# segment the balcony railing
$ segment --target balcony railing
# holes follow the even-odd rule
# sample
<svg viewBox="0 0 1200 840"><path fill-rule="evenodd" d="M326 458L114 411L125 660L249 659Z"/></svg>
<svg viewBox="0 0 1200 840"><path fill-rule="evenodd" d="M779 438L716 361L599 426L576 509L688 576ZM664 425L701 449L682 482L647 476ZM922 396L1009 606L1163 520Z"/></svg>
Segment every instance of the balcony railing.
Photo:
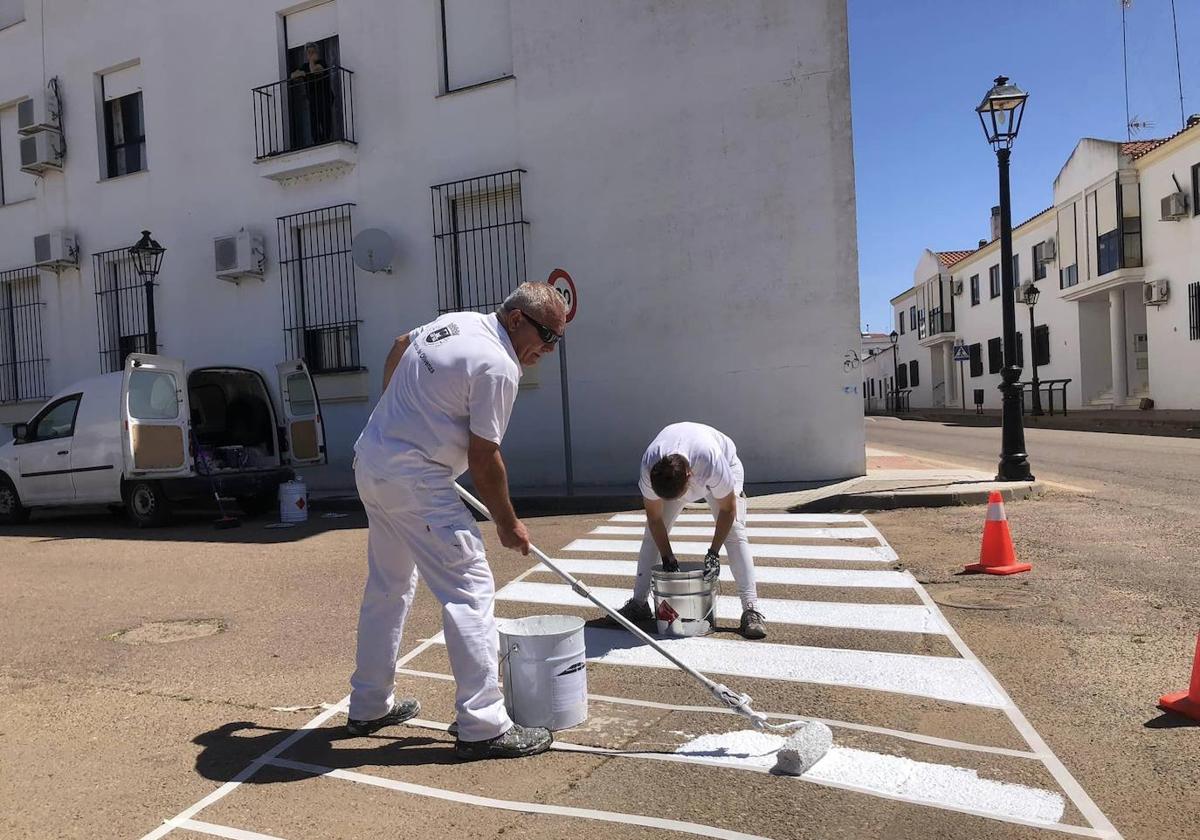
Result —
<svg viewBox="0 0 1200 840"><path fill-rule="evenodd" d="M353 96L353 72L345 68L336 66L314 73L309 73L252 89L255 128L256 160L336 142L355 143Z"/></svg>
<svg viewBox="0 0 1200 840"><path fill-rule="evenodd" d="M938 308L936 308L930 311L929 318L929 335L931 336L943 333L949 333L954 332L955 328L954 321L954 314L951 312L945 312Z"/></svg>

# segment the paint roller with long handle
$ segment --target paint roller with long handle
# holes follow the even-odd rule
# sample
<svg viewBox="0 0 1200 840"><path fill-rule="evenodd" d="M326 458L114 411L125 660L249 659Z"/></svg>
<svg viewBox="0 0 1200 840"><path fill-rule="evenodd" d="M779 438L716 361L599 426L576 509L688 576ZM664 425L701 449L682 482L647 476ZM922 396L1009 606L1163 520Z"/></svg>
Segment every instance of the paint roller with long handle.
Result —
<svg viewBox="0 0 1200 840"><path fill-rule="evenodd" d="M792 775L801 775L827 752L833 739L827 726L817 721L799 721L782 724L770 724L766 715L753 709L749 694L740 693L712 680L675 656L640 628L591 593L584 583L560 568L543 552L530 542L530 550L543 564L569 584L572 590L598 607L625 629L633 634L678 668L702 684L713 696L727 707L748 719L756 728L780 731L801 730L792 734L779 752L777 770ZM493 522L490 510L455 481L455 489L468 504L489 520Z"/></svg>

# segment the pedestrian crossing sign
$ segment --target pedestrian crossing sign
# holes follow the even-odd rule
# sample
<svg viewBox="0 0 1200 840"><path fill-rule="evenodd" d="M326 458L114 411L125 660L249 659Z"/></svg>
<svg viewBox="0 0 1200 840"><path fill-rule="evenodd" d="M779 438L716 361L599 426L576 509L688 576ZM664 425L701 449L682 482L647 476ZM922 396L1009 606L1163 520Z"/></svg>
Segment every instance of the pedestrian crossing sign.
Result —
<svg viewBox="0 0 1200 840"><path fill-rule="evenodd" d="M970 355L967 346L964 344L956 344L954 350L954 362L962 362L969 361Z"/></svg>

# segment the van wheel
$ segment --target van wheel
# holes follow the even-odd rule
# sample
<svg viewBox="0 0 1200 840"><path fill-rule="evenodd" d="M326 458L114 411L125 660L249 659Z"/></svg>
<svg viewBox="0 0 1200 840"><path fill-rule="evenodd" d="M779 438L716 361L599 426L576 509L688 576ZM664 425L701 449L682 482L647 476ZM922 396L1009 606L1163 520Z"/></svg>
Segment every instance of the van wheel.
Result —
<svg viewBox="0 0 1200 840"><path fill-rule="evenodd" d="M252 517L261 516L275 509L277 505L277 491L271 492L267 491L248 496L238 496L236 502L245 515Z"/></svg>
<svg viewBox="0 0 1200 840"><path fill-rule="evenodd" d="M7 476L0 474L0 525L18 525L26 523L30 517L30 510L22 504L16 489L12 482Z"/></svg>
<svg viewBox="0 0 1200 840"><path fill-rule="evenodd" d="M132 522L139 528L157 527L166 523L170 515L170 506L159 482L153 481L135 481L127 484L125 489L126 509Z"/></svg>

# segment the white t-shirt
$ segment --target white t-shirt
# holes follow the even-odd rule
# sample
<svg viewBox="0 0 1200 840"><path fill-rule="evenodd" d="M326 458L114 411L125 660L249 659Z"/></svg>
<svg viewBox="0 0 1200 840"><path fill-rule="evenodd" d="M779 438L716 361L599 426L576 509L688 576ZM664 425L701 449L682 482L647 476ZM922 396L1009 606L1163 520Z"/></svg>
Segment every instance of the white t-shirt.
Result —
<svg viewBox="0 0 1200 840"><path fill-rule="evenodd" d="M650 480L650 470L661 458L674 454L681 454L688 460L692 475L683 497L688 501L696 501L710 495L717 499L724 498L739 489L742 471L733 440L714 428L695 422L680 422L665 427L650 444L642 458L639 483L640 490L644 498L654 500L659 498L652 488Z"/></svg>
<svg viewBox="0 0 1200 840"><path fill-rule="evenodd" d="M499 444L504 436L518 390L521 368L510 339L495 315L461 312L447 314L409 333L410 343L355 445L357 466L382 479L410 479L423 475L434 479L458 476L466 471L469 433Z"/></svg>

